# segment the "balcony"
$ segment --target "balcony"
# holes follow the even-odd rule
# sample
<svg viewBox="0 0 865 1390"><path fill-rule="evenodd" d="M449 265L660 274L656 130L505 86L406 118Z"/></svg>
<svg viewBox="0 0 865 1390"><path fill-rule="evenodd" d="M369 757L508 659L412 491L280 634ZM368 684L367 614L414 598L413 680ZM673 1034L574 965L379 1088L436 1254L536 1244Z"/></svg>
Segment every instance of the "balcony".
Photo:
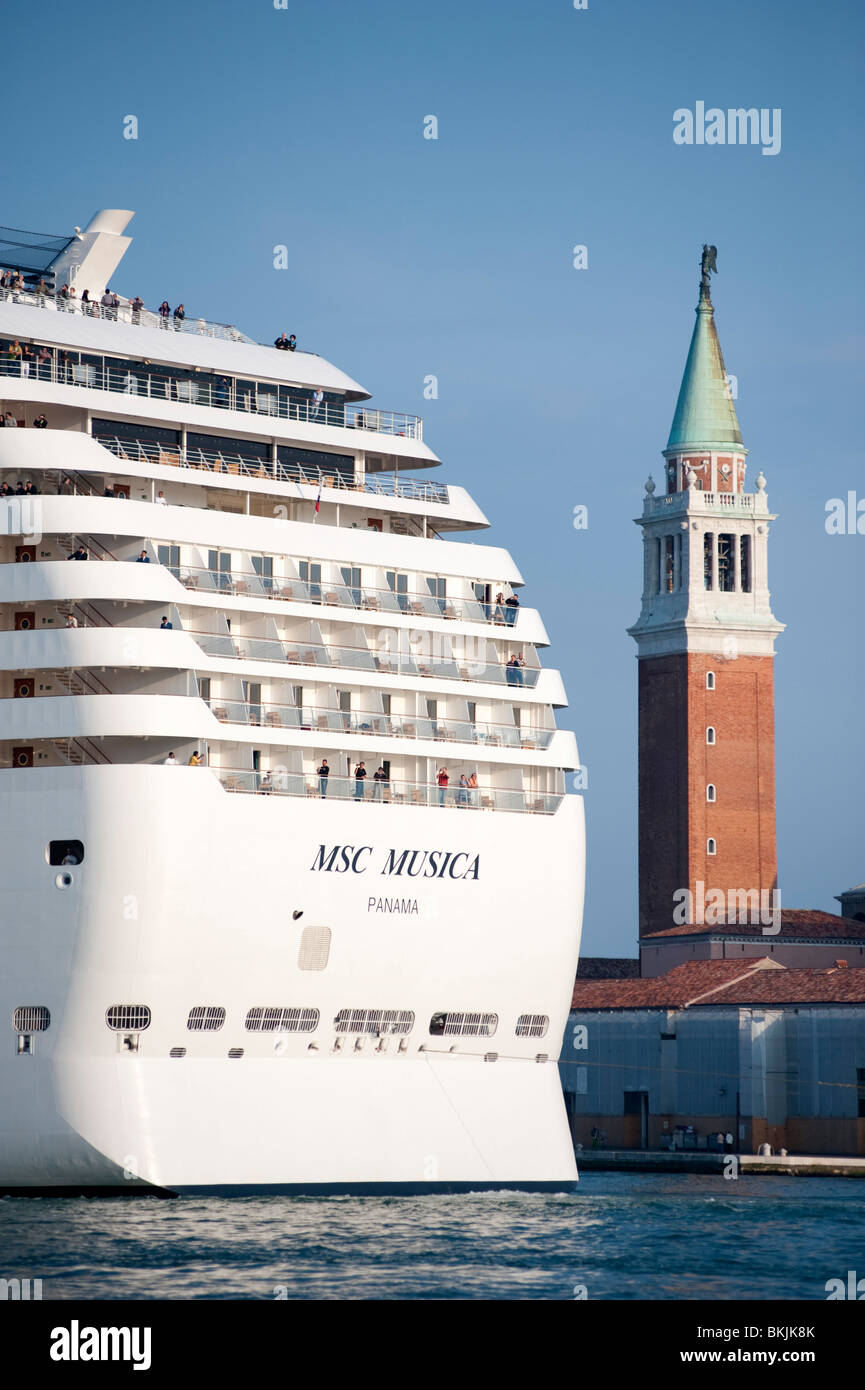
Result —
<svg viewBox="0 0 865 1390"><path fill-rule="evenodd" d="M328 645L280 638L264 638L217 634L186 629L186 633L196 642L204 654L211 657L368 671L387 675L451 679L460 681L492 683L513 689L532 688L538 683L540 667L471 659L471 655L449 656L437 655L419 642L417 653L411 651L409 642L400 642L401 632L395 635L397 640L392 643L390 632L384 632L388 646L381 650Z"/></svg>
<svg viewBox="0 0 865 1390"><path fill-rule="evenodd" d="M430 592L403 592L333 580L312 581L263 575L257 571L233 570L229 572L219 572L204 567L180 564L167 566L172 574L188 590L236 597L309 603L323 606L407 616L484 623L503 628L512 628L516 624L519 607L483 602L479 600L435 596Z"/></svg>
<svg viewBox="0 0 865 1390"><path fill-rule="evenodd" d="M550 815L555 813L564 798L564 793L538 793L521 789L448 786L443 788L434 783L395 778L385 783L373 783L371 777L359 783L353 778L330 773L323 793L321 778L278 768L256 771L233 768L212 768L227 792L347 801L359 804L369 803L529 813Z"/></svg>
<svg viewBox="0 0 865 1390"><path fill-rule="evenodd" d="M98 390L129 397L151 398L312 424L422 440L422 419L414 415L345 402L323 401L319 405L308 395L291 394L291 388L272 383L250 381L191 370L187 373L137 362L118 368L107 365L110 359L77 361L79 354L62 351L40 361L36 355L40 345L34 342L34 357L28 362L0 359L0 377L37 380L50 384Z"/></svg>
<svg viewBox="0 0 865 1390"><path fill-rule="evenodd" d="M556 729L519 728L515 725L478 721L473 722L406 714L387 715L371 710L344 710L323 706L300 706L274 703L222 700L214 696L208 703L213 714L221 722L262 727L267 730L309 731L462 743L485 747L497 747L526 750L545 749L551 744Z"/></svg>
<svg viewBox="0 0 865 1390"><path fill-rule="evenodd" d="M449 500L446 486L381 475L371 475L358 478L322 468L314 468L311 464L293 465L273 461L268 455L252 459L243 455L161 445L148 442L99 436L97 443L122 460L173 467L208 470L212 472L254 478L269 478L279 482L304 483L376 496L401 498L447 505Z"/></svg>
<svg viewBox="0 0 865 1390"><path fill-rule="evenodd" d="M129 302L123 302L116 308L104 307L96 302L82 303L79 299L64 300L53 294L42 294L27 290L3 291L5 298L15 303L88 317L230 341L253 344L257 341L244 334L234 326L205 320L201 318L190 318L182 320L167 319L155 312L144 309L134 310Z"/></svg>

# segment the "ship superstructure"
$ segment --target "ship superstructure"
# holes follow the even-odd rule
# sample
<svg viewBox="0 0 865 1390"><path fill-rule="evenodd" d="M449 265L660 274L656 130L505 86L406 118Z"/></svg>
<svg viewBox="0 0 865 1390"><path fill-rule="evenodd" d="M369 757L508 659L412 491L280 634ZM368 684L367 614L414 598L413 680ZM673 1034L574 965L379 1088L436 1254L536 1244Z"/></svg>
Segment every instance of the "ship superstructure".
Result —
<svg viewBox="0 0 865 1390"><path fill-rule="evenodd" d="M376 408L361 385L316 354L265 347L226 325L162 315L105 293L126 245L129 213L105 212L74 238L26 242L25 268L0 294L0 486L0 794L3 808L0 1015L8 1020L0 1064L0 1189L225 1191L562 1185L576 1176L556 1064L576 968L584 866L581 798L566 794L565 773L579 764L574 736L554 724L565 697L559 672L539 664L548 639L539 612L517 600L523 579L507 551L461 538L488 523L465 489L425 480L437 462L416 416Z"/></svg>

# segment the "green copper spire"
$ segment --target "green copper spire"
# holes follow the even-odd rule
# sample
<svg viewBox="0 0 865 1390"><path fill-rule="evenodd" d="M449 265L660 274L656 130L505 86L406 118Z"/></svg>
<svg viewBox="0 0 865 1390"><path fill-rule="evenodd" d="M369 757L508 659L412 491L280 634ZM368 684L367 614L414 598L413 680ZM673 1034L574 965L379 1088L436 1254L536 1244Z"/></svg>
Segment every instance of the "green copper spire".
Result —
<svg viewBox="0 0 865 1390"><path fill-rule="evenodd" d="M716 247L703 246L699 303L696 312L697 316L667 447L667 452L688 448L715 448L742 447L742 439L714 321L714 311L710 296L709 272L716 272Z"/></svg>

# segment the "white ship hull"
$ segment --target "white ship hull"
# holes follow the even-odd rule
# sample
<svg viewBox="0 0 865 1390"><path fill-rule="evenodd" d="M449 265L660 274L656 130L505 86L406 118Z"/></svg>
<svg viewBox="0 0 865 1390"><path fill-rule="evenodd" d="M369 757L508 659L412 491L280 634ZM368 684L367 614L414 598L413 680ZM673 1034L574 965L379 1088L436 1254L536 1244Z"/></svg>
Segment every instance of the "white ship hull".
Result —
<svg viewBox="0 0 865 1390"><path fill-rule="evenodd" d="M52 1026L32 1038L32 1054L18 1055L8 1043L0 1060L0 1190L11 1191L276 1192L568 1187L577 1175L556 1064L578 956L584 868L582 799L567 796L553 816L231 794L200 769L125 765L0 771L1 869L7 905L0 932L4 968L0 1009L8 1019L22 1004L48 1007ZM410 1010L415 1022L404 1034L340 1033L334 1021L342 1009ZM250 1031L244 1026L250 1008L297 1007L319 1010L319 1025L308 1033ZM492 1036L430 1036L431 1016L456 1009L498 1015ZM299 948L304 928L323 925L333 934L324 969L300 968ZM105 1011L118 1004L148 1006L150 1026L126 1036L107 1027ZM47 864L47 843L62 837L84 842L85 862L62 870ZM189 1032L189 1010L200 1006L225 1008L225 1024L216 1032ZM550 1019L545 1037L518 1036L517 1019L529 1013ZM346 862L335 846L354 846Z"/></svg>

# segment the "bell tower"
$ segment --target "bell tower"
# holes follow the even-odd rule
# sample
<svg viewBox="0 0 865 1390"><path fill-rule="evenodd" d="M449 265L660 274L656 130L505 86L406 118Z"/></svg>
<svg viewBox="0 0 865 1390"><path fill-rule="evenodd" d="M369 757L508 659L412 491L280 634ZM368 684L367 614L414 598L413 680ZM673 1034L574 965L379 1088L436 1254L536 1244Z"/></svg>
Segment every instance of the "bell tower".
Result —
<svg viewBox="0 0 865 1390"><path fill-rule="evenodd" d="M637 643L639 698L639 937L694 919L691 912L682 913L682 889L691 890L690 904L701 901L700 891L766 892L777 887L775 812L773 667L775 637L784 629L771 612L767 567L770 514L762 472L757 474L754 491L746 491L746 456L715 324L709 277L716 269L716 248L704 246L696 319L667 448L662 487L648 480L640 519L644 556L642 610L630 633Z"/></svg>

